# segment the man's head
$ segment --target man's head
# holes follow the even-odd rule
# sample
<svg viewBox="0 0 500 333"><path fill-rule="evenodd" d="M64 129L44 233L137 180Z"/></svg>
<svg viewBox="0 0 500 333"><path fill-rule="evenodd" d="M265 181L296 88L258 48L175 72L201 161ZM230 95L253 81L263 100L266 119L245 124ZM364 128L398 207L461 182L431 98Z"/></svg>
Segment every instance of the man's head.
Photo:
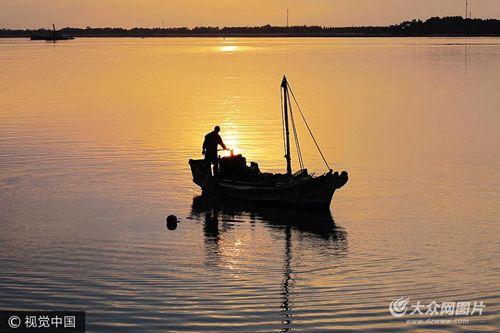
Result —
<svg viewBox="0 0 500 333"><path fill-rule="evenodd" d="M219 133L220 131L220 127L219 126L215 126L214 131L215 133Z"/></svg>

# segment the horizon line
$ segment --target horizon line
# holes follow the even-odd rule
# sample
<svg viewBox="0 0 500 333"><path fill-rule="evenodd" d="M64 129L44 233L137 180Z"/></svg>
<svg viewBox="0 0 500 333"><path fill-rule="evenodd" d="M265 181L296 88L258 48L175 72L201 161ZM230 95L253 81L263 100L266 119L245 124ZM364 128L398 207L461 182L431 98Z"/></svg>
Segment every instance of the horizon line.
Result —
<svg viewBox="0 0 500 333"><path fill-rule="evenodd" d="M437 18L441 19L448 18L460 18L464 20L480 20L484 21L493 20L500 20L500 18L491 18L477 17L475 18L465 17L461 15L454 15L452 16L433 16L426 18L415 18L401 21L398 23L393 23L385 25L361 25L339 26L315 24L289 25L291 26L283 25L274 25L269 23L262 25L246 25L234 26L228 25L224 26L212 25L195 25L173 26L139 26L130 27L116 26L66 26L58 29L58 30L65 29L108 29L108 28L129 30L136 29L158 29L162 30L175 29L188 29L190 30L198 28L215 28L219 29L230 28L252 28L265 27L282 28L305 27L337 28L361 28L384 27L396 26L406 22L420 21L425 22L430 19ZM22 30L26 31L33 30L52 30L51 25L56 23L49 23L48 27L30 28L14 28L0 27L0 30Z"/></svg>

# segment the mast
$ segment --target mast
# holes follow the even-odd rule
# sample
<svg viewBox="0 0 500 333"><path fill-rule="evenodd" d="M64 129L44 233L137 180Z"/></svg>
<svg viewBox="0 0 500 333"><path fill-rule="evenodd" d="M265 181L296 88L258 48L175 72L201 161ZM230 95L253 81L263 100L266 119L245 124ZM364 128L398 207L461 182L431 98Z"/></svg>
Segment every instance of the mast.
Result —
<svg viewBox="0 0 500 333"><path fill-rule="evenodd" d="M281 87L283 91L283 103L284 101L283 108L284 117L285 143L286 151L285 156L287 163L287 175L291 175L292 173L291 161L290 146L290 137L288 117L288 103L289 99L288 92L288 84L285 76L284 75L282 80Z"/></svg>

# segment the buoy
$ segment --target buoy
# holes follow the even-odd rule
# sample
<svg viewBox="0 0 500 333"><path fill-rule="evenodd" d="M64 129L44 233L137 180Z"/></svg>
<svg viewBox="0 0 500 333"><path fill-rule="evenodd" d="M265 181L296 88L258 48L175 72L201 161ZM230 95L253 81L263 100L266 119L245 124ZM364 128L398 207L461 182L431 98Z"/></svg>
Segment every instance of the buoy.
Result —
<svg viewBox="0 0 500 333"><path fill-rule="evenodd" d="M170 230L175 230L179 221L178 221L176 216L174 215L169 215L166 220L167 229Z"/></svg>

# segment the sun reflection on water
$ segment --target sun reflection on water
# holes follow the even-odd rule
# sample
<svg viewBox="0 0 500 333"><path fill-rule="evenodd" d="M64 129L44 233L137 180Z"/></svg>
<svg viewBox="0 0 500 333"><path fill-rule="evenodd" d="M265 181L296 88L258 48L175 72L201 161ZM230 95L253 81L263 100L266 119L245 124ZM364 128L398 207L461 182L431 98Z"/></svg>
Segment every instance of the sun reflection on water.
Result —
<svg viewBox="0 0 500 333"><path fill-rule="evenodd" d="M234 45L224 45L219 48L219 51L224 52L233 52L238 50L239 48L238 46Z"/></svg>
<svg viewBox="0 0 500 333"><path fill-rule="evenodd" d="M233 154L241 154L243 153L241 149L239 148L240 144L240 137L239 133L233 124L226 124L225 123L224 128L228 128L223 132L225 133L221 133L222 136L225 144L228 150L224 151L221 152L221 156L231 156L231 150Z"/></svg>

